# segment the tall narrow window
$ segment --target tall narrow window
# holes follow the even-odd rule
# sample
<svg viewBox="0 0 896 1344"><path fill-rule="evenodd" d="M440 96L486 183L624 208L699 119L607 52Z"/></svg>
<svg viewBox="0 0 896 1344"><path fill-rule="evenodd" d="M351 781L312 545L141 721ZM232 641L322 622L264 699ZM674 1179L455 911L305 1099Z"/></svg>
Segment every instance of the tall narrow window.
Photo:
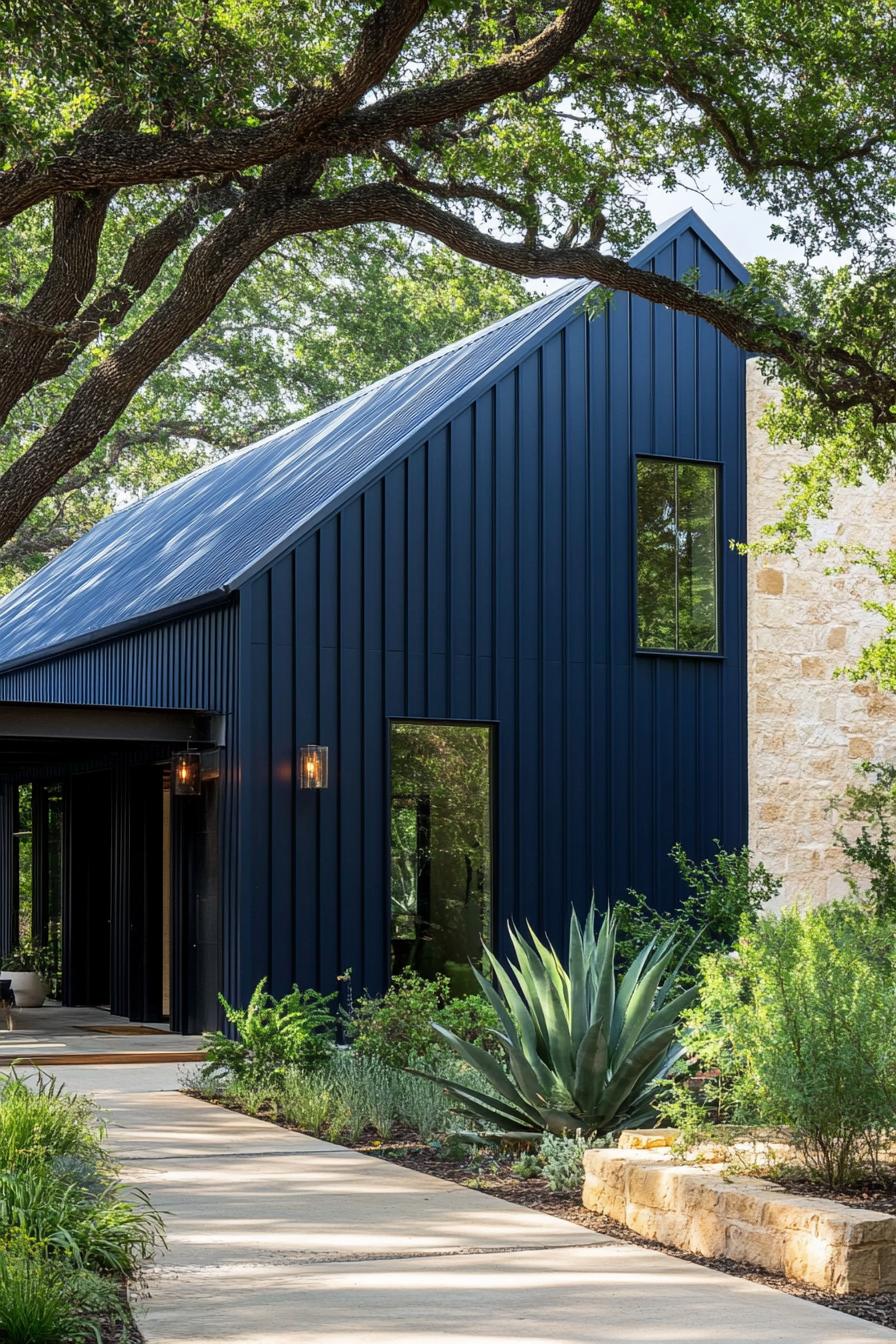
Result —
<svg viewBox="0 0 896 1344"><path fill-rule="evenodd" d="M484 726L402 722L391 725L391 902L393 974L410 966L426 978L445 973L455 993L464 995L477 989L470 964L483 965L483 940L490 943L492 908L491 776L491 728Z"/></svg>
<svg viewBox="0 0 896 1344"><path fill-rule="evenodd" d="M640 457L637 461L637 636L640 649L714 654L719 651L718 612L718 527L717 518L718 468L712 465Z"/></svg>

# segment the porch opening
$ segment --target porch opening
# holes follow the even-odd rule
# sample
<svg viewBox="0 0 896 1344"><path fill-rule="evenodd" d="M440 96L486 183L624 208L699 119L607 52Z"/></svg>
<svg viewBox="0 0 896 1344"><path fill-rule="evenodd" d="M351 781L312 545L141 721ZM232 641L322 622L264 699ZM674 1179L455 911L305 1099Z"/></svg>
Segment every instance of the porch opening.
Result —
<svg viewBox="0 0 896 1344"><path fill-rule="evenodd" d="M220 951L217 834L219 743L209 744L209 717L190 713L111 710L89 707L81 718L76 707L42 706L40 719L29 708L21 716L0 714L0 959L20 944L39 949L49 1002L73 1009L106 1010L112 1022L124 1020L193 1033L217 1025ZM171 754L189 740L203 748L203 784L198 797L174 798L170 775ZM42 734L26 738L20 731L26 725ZM133 741L122 734L133 725Z"/></svg>

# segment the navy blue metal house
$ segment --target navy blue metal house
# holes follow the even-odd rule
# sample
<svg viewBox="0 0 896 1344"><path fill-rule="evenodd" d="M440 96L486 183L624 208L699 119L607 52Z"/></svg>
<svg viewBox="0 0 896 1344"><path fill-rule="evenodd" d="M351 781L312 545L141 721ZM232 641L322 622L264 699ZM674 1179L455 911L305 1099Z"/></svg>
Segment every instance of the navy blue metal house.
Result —
<svg viewBox="0 0 896 1344"><path fill-rule="evenodd" d="M193 1030L216 1021L216 991L242 1000L263 975L278 994L293 982L330 988L347 967L357 987L381 988L398 966L445 972L462 989L482 935L500 946L508 917L558 936L570 904L638 888L660 907L677 899L669 849L678 840L695 856L746 841L746 602L742 564L725 543L745 529L744 356L706 324L619 294L600 312L587 312L587 286L573 285L287 429L113 514L0 603L0 949L25 932L60 945L63 998ZM741 266L692 211L669 223L634 259L636 264L724 289L745 275Z"/></svg>

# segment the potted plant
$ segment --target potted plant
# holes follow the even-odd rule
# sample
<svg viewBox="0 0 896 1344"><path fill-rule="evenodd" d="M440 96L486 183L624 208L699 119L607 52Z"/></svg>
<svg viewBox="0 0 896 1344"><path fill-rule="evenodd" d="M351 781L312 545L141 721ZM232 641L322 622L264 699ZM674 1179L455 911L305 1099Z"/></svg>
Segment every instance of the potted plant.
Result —
<svg viewBox="0 0 896 1344"><path fill-rule="evenodd" d="M48 980L51 970L52 950L38 945L26 938L11 952L2 958L2 977L11 980L16 999L16 1006L22 1008L41 1006L48 994Z"/></svg>

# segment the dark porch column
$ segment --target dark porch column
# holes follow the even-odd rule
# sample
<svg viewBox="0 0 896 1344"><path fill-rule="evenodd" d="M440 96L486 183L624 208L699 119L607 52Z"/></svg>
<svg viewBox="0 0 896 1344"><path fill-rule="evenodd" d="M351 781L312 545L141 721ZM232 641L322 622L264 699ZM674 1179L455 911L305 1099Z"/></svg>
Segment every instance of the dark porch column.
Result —
<svg viewBox="0 0 896 1344"><path fill-rule="evenodd" d="M18 940L17 919L17 877L15 865L15 842L13 837L16 805L16 785L4 780L0 785L0 955L9 952Z"/></svg>

